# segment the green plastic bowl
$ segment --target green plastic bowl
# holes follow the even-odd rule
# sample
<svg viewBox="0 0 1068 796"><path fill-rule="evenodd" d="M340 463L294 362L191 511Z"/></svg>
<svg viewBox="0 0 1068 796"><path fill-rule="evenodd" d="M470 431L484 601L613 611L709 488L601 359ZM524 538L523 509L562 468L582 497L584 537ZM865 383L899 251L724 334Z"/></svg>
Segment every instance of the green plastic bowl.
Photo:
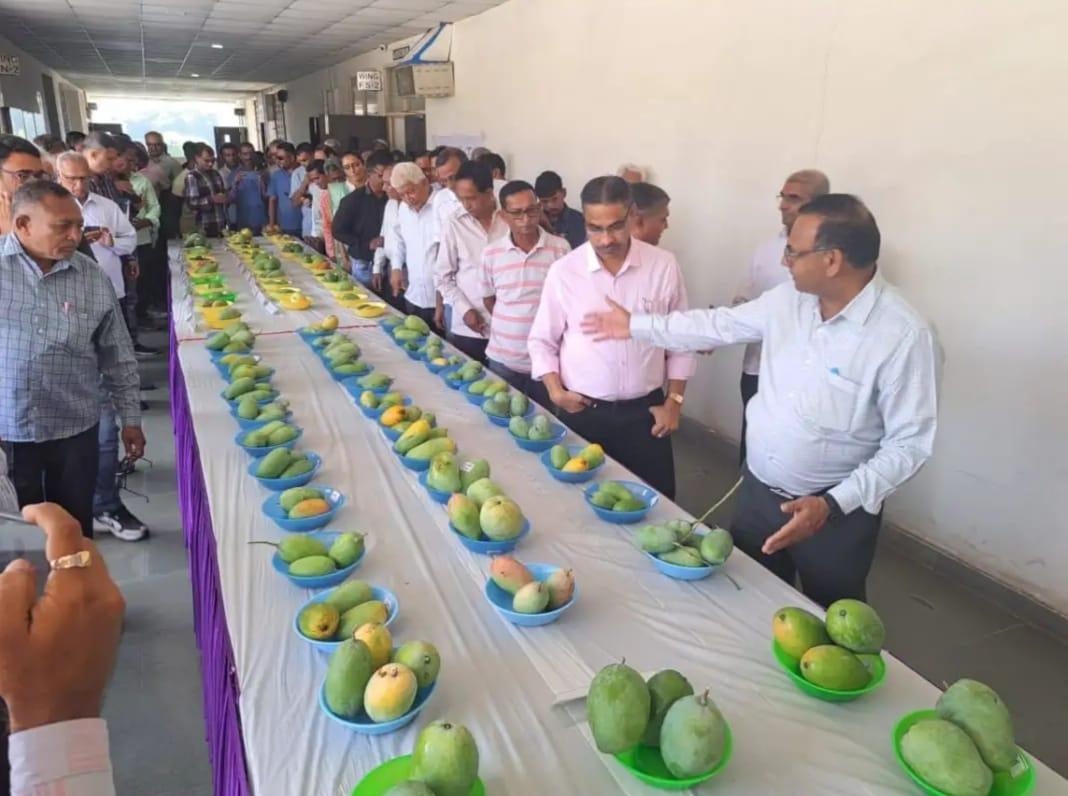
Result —
<svg viewBox="0 0 1068 796"><path fill-rule="evenodd" d="M412 767L412 755L404 755L392 759L382 764L367 774L352 791L351 796L382 796L392 787L409 779ZM485 786L478 778L467 796L485 796Z"/></svg>
<svg viewBox="0 0 1068 796"><path fill-rule="evenodd" d="M724 769L731 758L733 745L730 727L726 724L725 741L723 755L719 763L711 770L701 775L685 779L675 778L666 767L658 748L639 745L628 751L615 755L616 760L639 780L653 787L663 790L683 790L694 787L714 777Z"/></svg>
<svg viewBox="0 0 1068 796"><path fill-rule="evenodd" d="M992 786L988 796L1025 796L1033 792L1037 780L1032 762L1022 750L1018 750L1017 764L1016 769L1018 773L1014 776L1010 773L995 773ZM947 796L944 791L930 785L913 770L904 759L901 752L901 740L910 727L922 719L939 718L936 710L921 710L912 712L902 717L893 728L892 739L895 757L906 773L921 790L930 796Z"/></svg>
<svg viewBox="0 0 1068 796"><path fill-rule="evenodd" d="M800 670L800 662L789 655L773 639L772 644L773 655L781 667L800 690L809 695L827 702L846 702L854 700L875 690L883 684L886 672L885 663L879 655L870 680L864 687L854 690L837 690L824 688L805 679Z"/></svg>

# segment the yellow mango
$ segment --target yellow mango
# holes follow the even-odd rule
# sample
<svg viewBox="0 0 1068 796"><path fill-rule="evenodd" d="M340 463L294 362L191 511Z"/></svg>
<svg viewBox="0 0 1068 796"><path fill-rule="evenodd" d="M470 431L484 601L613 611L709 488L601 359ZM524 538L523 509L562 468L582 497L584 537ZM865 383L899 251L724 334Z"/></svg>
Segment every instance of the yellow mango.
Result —
<svg viewBox="0 0 1068 796"><path fill-rule="evenodd" d="M394 405L385 410L381 415L380 422L383 426L391 427L407 419L406 407L398 405Z"/></svg>
<svg viewBox="0 0 1068 796"><path fill-rule="evenodd" d="M575 457L566 462L564 466L560 469L564 472L584 472L589 469L587 461L584 459L579 457Z"/></svg>
<svg viewBox="0 0 1068 796"><path fill-rule="evenodd" d="M310 498L302 501L296 504L290 511L288 515L288 519L298 519L316 516L330 511L330 504L325 500L321 498Z"/></svg>

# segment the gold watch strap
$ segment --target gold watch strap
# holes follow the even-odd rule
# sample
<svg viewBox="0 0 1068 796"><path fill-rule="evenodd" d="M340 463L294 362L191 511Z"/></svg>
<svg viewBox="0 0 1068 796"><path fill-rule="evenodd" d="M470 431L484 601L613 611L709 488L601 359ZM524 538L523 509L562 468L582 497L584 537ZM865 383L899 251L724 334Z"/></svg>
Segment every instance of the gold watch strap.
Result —
<svg viewBox="0 0 1068 796"><path fill-rule="evenodd" d="M89 566L91 562L91 553L87 550L83 550L73 554L62 556L49 562L52 570L56 571L64 569L85 568Z"/></svg>
<svg viewBox="0 0 1068 796"><path fill-rule="evenodd" d="M675 392L668 393L668 399L675 402L681 406L684 402L684 396L680 394Z"/></svg>

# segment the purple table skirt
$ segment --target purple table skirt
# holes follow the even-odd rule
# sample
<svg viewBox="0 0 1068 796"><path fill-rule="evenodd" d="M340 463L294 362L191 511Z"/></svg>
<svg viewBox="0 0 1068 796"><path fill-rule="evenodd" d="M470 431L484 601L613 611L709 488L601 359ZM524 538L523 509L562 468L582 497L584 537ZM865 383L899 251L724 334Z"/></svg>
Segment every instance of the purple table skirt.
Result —
<svg viewBox="0 0 1068 796"><path fill-rule="evenodd" d="M215 538L183 374L178 356L176 336L172 322L169 347L171 411L175 436L176 465L181 515L189 556L196 640L200 651L206 736L213 773L213 793L217 796L250 796L239 710L239 690L220 587Z"/></svg>

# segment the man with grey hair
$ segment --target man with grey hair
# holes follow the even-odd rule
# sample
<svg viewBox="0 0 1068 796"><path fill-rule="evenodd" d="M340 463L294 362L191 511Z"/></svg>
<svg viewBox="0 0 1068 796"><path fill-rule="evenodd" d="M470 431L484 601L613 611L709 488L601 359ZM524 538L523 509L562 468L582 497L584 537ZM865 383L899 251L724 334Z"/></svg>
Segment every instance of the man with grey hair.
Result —
<svg viewBox="0 0 1068 796"><path fill-rule="evenodd" d="M624 163L617 169L617 175L630 184L642 183L647 181L647 175L645 169L633 163Z"/></svg>
<svg viewBox="0 0 1068 796"><path fill-rule="evenodd" d="M737 305L755 299L790 278L789 269L784 265L783 254L788 236L802 206L813 199L831 192L829 180L823 172L813 169L805 169L793 173L787 177L777 197L782 226L778 234L758 247L749 265L746 275L733 303ZM758 390L761 343L752 343L745 347L740 385L740 390L743 403L743 420L740 445L740 462L744 463L746 455L746 437L747 427L746 412L749 402Z"/></svg>
<svg viewBox="0 0 1068 796"><path fill-rule="evenodd" d="M122 425L122 438L128 458L143 456L145 440L141 430L140 401L136 360L112 284L101 268L77 251L84 224L79 204L64 186L40 180L26 183L12 196L12 232L0 238L0 280L8 303L0 323L0 434L20 505L50 501L62 505L80 522L84 536L93 536L93 497L96 484L101 383L114 400Z"/></svg>
<svg viewBox="0 0 1068 796"><path fill-rule="evenodd" d="M398 193L401 201L392 233L388 238L392 243L392 251L387 252L391 265L390 282L394 295L405 289L405 304L408 313L419 315L429 324L435 324L436 294L434 280L434 270L439 242L439 227L434 205L431 199L432 189L425 175L416 163L395 164L390 178L391 184Z"/></svg>

